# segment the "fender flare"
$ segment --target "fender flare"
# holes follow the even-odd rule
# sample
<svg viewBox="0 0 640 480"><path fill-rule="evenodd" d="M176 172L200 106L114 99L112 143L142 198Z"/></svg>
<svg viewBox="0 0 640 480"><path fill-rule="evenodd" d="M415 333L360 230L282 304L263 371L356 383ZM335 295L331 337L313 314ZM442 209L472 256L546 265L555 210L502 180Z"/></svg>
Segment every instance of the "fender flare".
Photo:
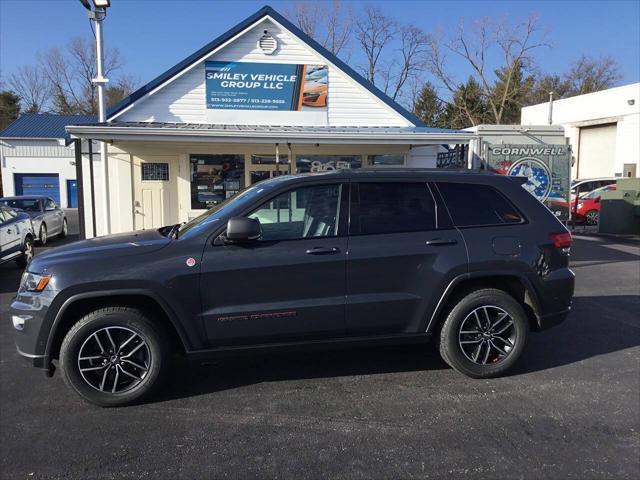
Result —
<svg viewBox="0 0 640 480"><path fill-rule="evenodd" d="M451 297L451 294L457 285L466 280L485 279L496 277L514 277L523 283L525 289L525 293L530 299L534 313L539 323L540 315L540 305L537 292L529 279L523 274L519 272L507 271L501 271L486 271L460 274L452 279L443 290L439 300L428 321L425 331L425 333L432 333L435 326L435 321L442 312L447 302Z"/></svg>
<svg viewBox="0 0 640 480"><path fill-rule="evenodd" d="M87 299L129 295L134 296L143 296L155 301L167 316L170 322L178 333L180 340L184 347L187 354L191 349L190 342L182 326L178 320L176 315L167 303L153 291L146 289L110 289L73 294L67 298L58 310L50 328L47 338L44 355L44 361L45 365L49 365L51 361L50 357L54 339L63 316L70 306L79 301Z"/></svg>

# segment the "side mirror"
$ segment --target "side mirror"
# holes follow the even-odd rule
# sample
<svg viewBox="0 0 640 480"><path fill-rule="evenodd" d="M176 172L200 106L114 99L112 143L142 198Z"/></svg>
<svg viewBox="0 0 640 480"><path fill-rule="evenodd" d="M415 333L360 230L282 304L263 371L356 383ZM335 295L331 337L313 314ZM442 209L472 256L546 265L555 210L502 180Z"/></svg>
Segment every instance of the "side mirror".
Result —
<svg viewBox="0 0 640 480"><path fill-rule="evenodd" d="M245 217L233 217L228 220L225 238L226 243L241 243L258 240L261 235L261 226L259 220Z"/></svg>
<svg viewBox="0 0 640 480"><path fill-rule="evenodd" d="M594 203L600 203L601 199L601 197L599 196L594 199Z"/></svg>

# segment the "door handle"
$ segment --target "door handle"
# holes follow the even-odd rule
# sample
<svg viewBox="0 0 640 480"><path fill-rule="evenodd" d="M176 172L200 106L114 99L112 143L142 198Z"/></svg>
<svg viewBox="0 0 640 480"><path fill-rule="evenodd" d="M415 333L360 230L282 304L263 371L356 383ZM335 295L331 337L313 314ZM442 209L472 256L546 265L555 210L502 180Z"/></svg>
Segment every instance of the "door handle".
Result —
<svg viewBox="0 0 640 480"><path fill-rule="evenodd" d="M7 229L6 232L7 234L11 234L13 233L11 229Z"/></svg>
<svg viewBox="0 0 640 480"><path fill-rule="evenodd" d="M453 245L457 244L457 240L453 239L442 239L436 238L438 239L433 239L426 241L426 245L433 246L440 246Z"/></svg>
<svg viewBox="0 0 640 480"><path fill-rule="evenodd" d="M310 249L306 250L306 254L317 255L330 254L334 254L339 252L339 248L335 247L315 247Z"/></svg>

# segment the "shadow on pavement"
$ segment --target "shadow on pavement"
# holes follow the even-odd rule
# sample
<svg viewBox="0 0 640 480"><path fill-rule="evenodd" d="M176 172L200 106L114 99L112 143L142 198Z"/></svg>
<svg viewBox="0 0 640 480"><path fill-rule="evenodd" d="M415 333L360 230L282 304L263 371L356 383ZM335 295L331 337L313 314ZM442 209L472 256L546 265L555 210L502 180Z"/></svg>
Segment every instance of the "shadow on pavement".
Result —
<svg viewBox="0 0 640 480"><path fill-rule="evenodd" d="M571 249L570 263L577 262L593 262L588 265L593 265L601 263L609 263L633 261L640 261L640 252L636 254L609 247L613 242L600 238L596 240L586 240L574 239L574 244ZM585 266L584 264L579 266Z"/></svg>
<svg viewBox="0 0 640 480"><path fill-rule="evenodd" d="M407 372L423 370L431 372L449 368L438 356L436 340L426 345L417 345L331 351L321 351L313 353L284 353L268 355L223 358L209 366L198 366L181 359L176 362L167 382L167 388L157 397L157 401L195 396L263 382ZM524 355L511 375L516 375L560 367L601 355L626 349L640 345L640 320L636 319L640 306L640 296L578 297L574 299L573 311L565 322L556 327L543 332L531 334Z"/></svg>

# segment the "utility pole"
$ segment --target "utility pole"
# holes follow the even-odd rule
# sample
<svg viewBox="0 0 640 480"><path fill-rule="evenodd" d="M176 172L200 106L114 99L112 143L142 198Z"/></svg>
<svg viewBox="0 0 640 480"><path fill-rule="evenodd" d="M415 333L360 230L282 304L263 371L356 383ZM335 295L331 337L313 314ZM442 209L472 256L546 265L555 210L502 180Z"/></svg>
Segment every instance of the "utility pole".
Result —
<svg viewBox="0 0 640 480"><path fill-rule="evenodd" d="M92 0L95 9L91 10L88 0L79 0L87 10L89 19L95 23L96 56L97 70L97 76L91 81L97 87L98 97L98 119L99 123L106 123L106 103L105 86L108 81L104 76L103 22L106 17L106 10L110 5L110 0ZM110 234L109 186L107 142L99 141L100 149L101 172L103 188L101 192L102 208L104 219L103 223L104 227L104 234Z"/></svg>

